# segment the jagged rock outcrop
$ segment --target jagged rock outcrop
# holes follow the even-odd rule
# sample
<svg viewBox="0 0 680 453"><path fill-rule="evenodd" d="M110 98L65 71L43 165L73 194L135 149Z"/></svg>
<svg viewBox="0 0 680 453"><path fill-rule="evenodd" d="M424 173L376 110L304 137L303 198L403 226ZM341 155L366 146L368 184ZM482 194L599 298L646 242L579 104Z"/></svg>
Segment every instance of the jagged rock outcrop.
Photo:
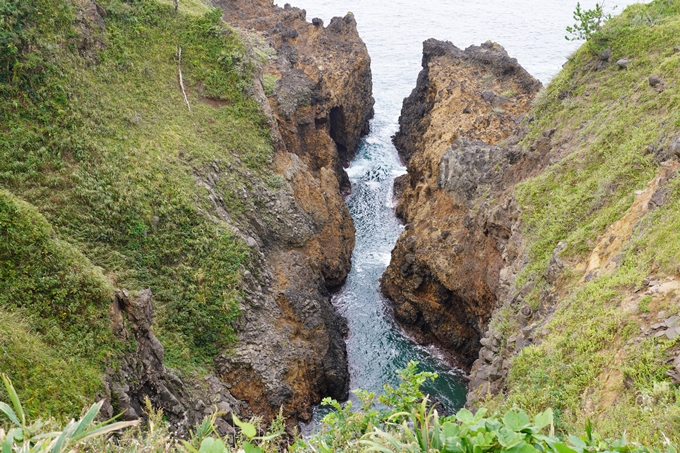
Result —
<svg viewBox="0 0 680 453"><path fill-rule="evenodd" d="M525 150L517 144L522 134L520 124L541 84L529 74L497 44L488 42L462 51L450 43L430 39L424 43L423 69L419 75L417 87L405 101L400 120L400 132L393 138L399 152L408 165L408 173L397 184L404 187L396 213L407 225L392 253L392 260L381 280L381 290L391 300L397 320L420 342L439 345L452 354L459 365L469 368L476 358L489 320L497 302L512 282L513 274L509 267L521 261L523 243L517 207L510 188L533 170L543 153ZM540 145L542 150L551 139L547 131Z"/></svg>
<svg viewBox="0 0 680 453"><path fill-rule="evenodd" d="M278 80L268 98L261 85L256 84L256 96L269 118L275 150L274 163L285 182L279 191L262 190L254 196L265 204L261 212L254 204L245 225L237 225L254 252L253 274L247 272L244 281L245 298L238 327L238 346L216 358L216 371L233 396L242 401L244 414L257 414L269 421L282 408L289 421L309 420L312 406L326 396L346 400L349 388L346 349L343 337L347 332L346 322L335 313L330 301L330 292L343 284L350 269L354 240L354 226L343 197L351 188L343 167L354 156L361 136L368 133L368 122L373 113L370 61L366 48L358 34L353 14L335 18L325 27L318 21L314 24L307 22L305 11L287 5L281 9L270 0L221 0L214 4L223 9L225 21L264 42L277 52L264 66L263 73ZM196 178L209 190L216 175L225 170L217 164Z"/></svg>
<svg viewBox="0 0 680 453"><path fill-rule="evenodd" d="M353 14L333 18L327 27L306 22L306 11L287 5L282 9L268 0L244 1L222 0L215 3L225 11L225 20L239 28L260 33L276 51L276 58L264 67L265 73L277 77L275 93L270 99L278 128L276 138L283 141L278 145L301 158L314 173L325 167L334 170L343 191L349 190L349 182L342 166L348 164L354 156L361 136L368 133L368 121L373 115L372 83L369 57L365 45L358 34Z"/></svg>
<svg viewBox="0 0 680 453"><path fill-rule="evenodd" d="M328 396L341 400L348 398L349 382L346 347L343 338L347 333L346 321L336 314L330 300L331 292L343 284L350 269L354 240L354 225L342 195L352 189L343 167L353 158L362 135L367 134L373 107L370 59L351 12L343 18L334 18L326 28L319 20L308 24L304 9L274 6L271 0L221 0L214 3L224 11L224 20L242 33L245 40L268 53L276 53L264 65L252 93L268 117L275 151L273 163L282 179L274 185L254 184L249 194L244 193L245 221L237 221L231 216L220 191L220 180L234 176L246 181L255 177L248 169L236 169L218 159L203 168L195 168L196 183L205 189L214 209L201 214L232 227L251 250L251 267L243 276L241 315L235 325L239 342L230 350L221 352L214 360L214 374L202 380L192 376L178 376L163 365L163 349L150 328L153 316L150 292L143 292L133 301L124 292L116 296L112 316L116 334L137 339L137 351L124 357L124 367L107 378L113 407L124 411L128 417L142 416L143 399L148 396L154 405L163 408L180 434L215 408L245 417L256 415L272 421L282 407L291 428L300 420L310 420L312 407ZM262 74L278 79L272 92L265 93ZM229 432L228 417L217 421L222 434Z"/></svg>
<svg viewBox="0 0 680 453"><path fill-rule="evenodd" d="M102 414L106 419L121 413L124 419L131 420L146 416L146 399L148 398L154 408L161 408L171 424L171 429L178 435L183 436L188 434L190 429L204 417L218 410L228 413L240 413L241 403L230 394L224 383L214 376L208 376L199 382L196 378L181 379L176 372L163 364L164 356L164 348L153 332L154 310L151 291L146 289L133 296L126 290L116 291L110 309L110 313L114 335L120 340L136 346L135 350L125 353L115 369L107 366L105 381L105 404L102 409ZM223 436L232 430L227 422L232 420L228 417L223 417L216 420L216 427Z"/></svg>

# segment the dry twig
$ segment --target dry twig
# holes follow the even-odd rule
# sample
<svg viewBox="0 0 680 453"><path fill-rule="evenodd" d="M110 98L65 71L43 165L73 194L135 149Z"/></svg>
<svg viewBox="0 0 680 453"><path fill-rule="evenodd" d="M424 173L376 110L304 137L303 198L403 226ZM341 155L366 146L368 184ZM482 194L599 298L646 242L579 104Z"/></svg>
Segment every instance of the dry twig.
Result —
<svg viewBox="0 0 680 453"><path fill-rule="evenodd" d="M183 82L183 80L181 68L181 55L182 49L178 45L178 66L179 78L179 82L184 98L184 100L189 110L191 112L191 108L188 100Z"/></svg>

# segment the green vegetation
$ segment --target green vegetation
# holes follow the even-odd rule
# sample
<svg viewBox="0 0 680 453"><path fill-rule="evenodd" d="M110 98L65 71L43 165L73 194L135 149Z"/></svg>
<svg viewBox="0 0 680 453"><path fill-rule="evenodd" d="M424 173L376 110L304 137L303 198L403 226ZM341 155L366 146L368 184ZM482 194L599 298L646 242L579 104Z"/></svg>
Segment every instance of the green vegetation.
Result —
<svg viewBox="0 0 680 453"><path fill-rule="evenodd" d="M570 453L601 452L647 452L647 448L638 444L628 442L625 437L613 441L596 434L590 421L586 422L584 435L580 437L572 434L581 430L574 430L557 435L555 431L553 410L549 408L536 414L532 421L525 412L515 407L506 410L502 416L499 412L488 414L487 409L481 408L474 414L464 408L453 416L439 417L435 405L430 405L427 397L420 392L420 385L427 379L436 379L436 374L417 372L417 362L411 362L406 369L398 372L402 382L396 389L385 385L385 392L376 400L375 395L361 390L354 391L362 403L362 407L355 411L350 401L344 407L332 399L324 402L337 410L324 418L320 432L306 440L298 440L290 449L296 452L409 452L474 453L499 451L534 453L539 452ZM672 446L668 445L668 452L675 452Z"/></svg>
<svg viewBox="0 0 680 453"><path fill-rule="evenodd" d="M524 348L514 360L507 383L507 393L486 401L488 407L504 410L517 406L533 415L552 407L558 433L574 432L590 418L604 436L614 436L624 428L631 437L645 440L646 445L660 446L669 440L679 443L680 391L666 375L668 353L677 354L678 342L640 337L641 314L655 320L663 302L665 311L673 309L668 300L659 302L641 293L631 307L623 307L627 297L642 287L643 279L651 275L656 279L679 275L680 237L680 183L676 177L666 184L668 202L656 208L631 225L633 233L616 256L616 269L587 276L582 272L593 249L610 225L622 218L630 208L636 196L661 170L661 162L673 157L669 146L680 130L679 52L680 42L680 2L676 0L655 0L648 4L634 4L608 22L571 57L566 67L536 100L527 145L547 130L555 130L553 143L565 142L571 151L539 175L515 187L529 243L529 263L518 279L518 288L529 282L534 287L524 301L535 310L552 308L556 310L535 335L538 344ZM560 256L568 266L557 286L559 302L546 302L548 285L544 277L553 251L560 241L567 244ZM495 315L494 324L506 336L518 330L516 307L506 307ZM613 54L606 64L597 55L608 47ZM662 77L664 87L650 86L649 76ZM627 70L614 63L619 59L629 60Z"/></svg>
<svg viewBox="0 0 680 453"><path fill-rule="evenodd" d="M61 0L3 1L0 26L0 313L0 331L13 334L0 336L0 371L20 382L18 389L31 413L41 401L51 401L42 409L62 420L74 415L100 388L99 372L127 346L116 343L109 331L108 310L114 287L138 290L151 287L156 307L156 333L166 348L166 362L173 367L209 367L213 356L236 341L231 323L239 316L240 274L249 264L249 251L231 230L248 207L244 200L258 188L280 183L270 168L272 152L267 121L250 93L260 55L253 56L238 34L222 23L221 13L198 2L182 4L178 14L169 2L104 0L97 3L106 13L101 28L91 3ZM191 108L186 107L178 81L178 48L182 47L181 69ZM45 398L59 388L59 398ZM219 216L216 204L228 214Z"/></svg>
<svg viewBox="0 0 680 453"><path fill-rule="evenodd" d="M2 379L11 404L0 401L0 412L10 423L7 432L0 427L0 448L3 453L23 453L44 452L57 453L77 451L122 453L158 451L178 451L188 453L220 453L233 451L224 445L226 441L216 436L215 420L225 413L217 411L195 427L188 440L182 440L180 445L170 434L167 424L163 419L162 411L153 409L147 397L146 408L147 423L145 427L140 427L140 420L120 422L106 421L94 423L104 401L93 404L78 421L72 420L62 429L49 419L39 419L29 423L21 401L10 379L4 375L0 375ZM280 413L266 435L258 436L256 425L241 421L233 414L234 425L241 429L241 434L236 441L236 449L242 449L249 453L277 452L285 427L285 421ZM102 439L105 435L126 430L114 439Z"/></svg>
<svg viewBox="0 0 680 453"><path fill-rule="evenodd" d="M280 79L274 75L270 74L264 74L263 77L263 85L265 92L266 96L272 96L274 93L276 82Z"/></svg>
<svg viewBox="0 0 680 453"><path fill-rule="evenodd" d="M29 425L21 402L9 378L4 375L0 375L10 399L12 406L0 401L0 412L4 414L14 426L5 432L0 428L0 443L3 453L19 452L26 453L45 451L52 453L59 453L67 451L72 451L71 447L86 440L111 433L129 427L138 425L140 421L131 421L111 423L111 421L102 422L91 425L103 405L103 401L92 405L78 422L73 420L61 431L44 432L44 424L40 420Z"/></svg>
<svg viewBox="0 0 680 453"><path fill-rule="evenodd" d="M60 240L44 218L33 207L0 189L0 303L0 371L19 379L21 392L30 411L39 405L50 414L75 414L99 389L102 383L99 375L100 363L117 347L108 325L108 310L112 289L102 272L73 247Z"/></svg>
<svg viewBox="0 0 680 453"><path fill-rule="evenodd" d="M648 295L640 299L639 303L638 304L639 310L644 313L648 313L649 311L649 305L652 301L652 297Z"/></svg>
<svg viewBox="0 0 680 453"><path fill-rule="evenodd" d="M220 19L220 13L198 0L181 2L178 14L170 2L102 0L104 29L84 2L61 0L5 0L0 7L0 255L0 371L14 379L27 411L63 420L76 415L101 388L100 375L105 360L111 364L128 345L118 343L109 331L108 308L114 288L152 289L157 309L156 332L166 348L168 365L184 368L209 367L214 354L234 344L233 322L239 315L241 273L249 264L249 251L233 232L258 188L282 188L287 181L270 170L272 151L267 123L251 93L257 65L272 55L270 50L251 51ZM680 342L648 338L637 342L639 315L658 313L657 301L645 295L630 312L621 303L649 274L677 276L680 272L680 180L667 183L668 202L646 215L618 255L616 270L584 280L573 268L562 275L559 307L538 334L539 344L524 348L512 363L507 393L486 402L505 416L463 412L439 419L418 387L435 376L417 372L414 364L402 372L403 383L379 396L359 390L360 410L326 399L335 410L325 418L323 430L308 441L297 440L294 451L492 451L577 453L607 451L639 451L623 441L603 442L585 421L592 419L600 433L613 438L624 430L653 447L680 440L680 391L667 377L666 353ZM656 0L647 5L634 5L605 24L600 4L592 11L576 10L575 36L589 39L536 101L527 143L551 129L575 151L515 188L529 242L529 262L517 285L534 284L526 302L535 310L542 308L546 268L559 241L568 244L561 257L569 264L584 262L607 227L627 213L635 197L659 171L670 142L680 132L680 0ZM162 450L174 448L161 414L148 408L149 426L124 433L117 443L90 439L82 447L91 451L142 451L147 445ZM253 424L243 424L235 447L250 451L276 451L284 421L278 418L269 435L257 436ZM214 418L197 427L186 449L200 452L234 450L214 436ZM495 316L494 325L506 336L517 329L513 309L507 307ZM265 94L274 93L276 76L263 75ZM191 110L186 105L177 79L181 68ZM663 78L664 89L648 85L651 74ZM612 61L603 64L597 53L610 48ZM33 436L15 431L9 445ZM15 399L8 387L0 392L0 400ZM630 61L625 70L612 63L620 57ZM588 426L582 439L567 435ZM36 433L53 422L32 426ZM0 432L0 443L8 440L9 432ZM90 422L67 427L74 432Z"/></svg>
<svg viewBox="0 0 680 453"><path fill-rule="evenodd" d="M579 40L585 40L590 39L596 33L600 31L604 23L612 17L611 14L605 14L603 9L604 4L596 3L594 9L588 10L582 10L579 1L573 14L574 19L577 22L571 26L567 26L566 31L572 36L565 36L566 39L574 41Z"/></svg>
<svg viewBox="0 0 680 453"><path fill-rule="evenodd" d="M475 414L463 408L453 416L439 417L436 408L420 390L420 385L428 379L435 379L437 375L417 372L417 362L411 362L406 369L398 372L402 380L398 388L385 387L385 393L379 398L380 406L376 405L375 395L361 390L354 391L364 403L359 410L354 411L350 402L343 406L330 398L325 402L337 409L328 415L323 420L321 431L307 440L299 438L287 448L285 441L285 421L280 413L266 433L258 434L258 421L243 422L232 414L234 424L240 431L234 438L218 436L215 426L216 419L225 413L216 412L195 427L189 438L180 443L170 437L161 412L153 410L148 399L146 411L149 420L144 428L137 426L108 441L98 436L137 422L110 423L106 422L89 427L102 403L94 404L78 423L73 421L62 431L52 432L43 437L39 434L52 428L49 421L40 420L28 425L19 400L8 379L5 383L15 409L1 402L0 409L15 426L7 434L0 428L0 445L12 451L41 451L60 452L77 445L77 451L119 453L158 451L176 451L192 453L226 453L242 451L249 453L271 453L279 451L306 452L344 452L483 453L500 452L523 453L597 453L601 452L648 453L648 448L627 441L625 437L613 441L604 439L594 431L590 423L586 424L584 436L555 436L553 411L549 409L531 418L516 407L504 413L488 415L486 409L480 409ZM672 446L667 445L667 453L677 453Z"/></svg>

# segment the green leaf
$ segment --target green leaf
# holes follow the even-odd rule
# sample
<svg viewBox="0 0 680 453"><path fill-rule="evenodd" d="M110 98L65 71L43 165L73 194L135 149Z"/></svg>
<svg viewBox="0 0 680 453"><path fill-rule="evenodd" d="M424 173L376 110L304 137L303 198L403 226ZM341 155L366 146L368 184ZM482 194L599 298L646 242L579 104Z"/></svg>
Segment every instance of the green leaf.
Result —
<svg viewBox="0 0 680 453"><path fill-rule="evenodd" d="M84 433L87 428L92 422L99 412L102 406L104 401L103 400L98 403L93 404L87 412L80 421L74 433L74 438L77 438L80 434Z"/></svg>
<svg viewBox="0 0 680 453"><path fill-rule="evenodd" d="M486 419L484 424L487 431L494 432L494 431L498 431L503 425L502 423L494 419Z"/></svg>
<svg viewBox="0 0 680 453"><path fill-rule="evenodd" d="M539 430L553 424L554 421L553 412L550 408L545 411L536 415L534 418L534 423Z"/></svg>
<svg viewBox="0 0 680 453"><path fill-rule="evenodd" d="M519 444L524 441L524 436L515 432L510 429L504 427L499 430L497 434L498 440L501 445L507 449L511 448Z"/></svg>
<svg viewBox="0 0 680 453"><path fill-rule="evenodd" d="M490 433L478 433L476 436L471 438L471 443L476 446L483 447L487 447L494 443L494 435Z"/></svg>
<svg viewBox="0 0 680 453"><path fill-rule="evenodd" d="M245 422L241 422L235 414L232 414L233 420L236 425L241 429L243 433L247 438L251 438L255 437L257 433L254 425Z"/></svg>
<svg viewBox="0 0 680 453"><path fill-rule="evenodd" d="M185 440L181 440L182 444L183 444L185 449L190 453L200 453L198 449L197 451L190 443Z"/></svg>
<svg viewBox="0 0 680 453"><path fill-rule="evenodd" d="M553 448L559 453L578 453L577 451L571 448L564 443L560 442L554 444Z"/></svg>
<svg viewBox="0 0 680 453"><path fill-rule="evenodd" d="M505 426L514 431L518 431L524 427L529 424L529 417L525 412L517 410L510 410L504 415L503 420Z"/></svg>
<svg viewBox="0 0 680 453"><path fill-rule="evenodd" d="M464 451L464 447L459 437L452 436L450 437L446 437L445 442L444 448L442 453L461 453Z"/></svg>
<svg viewBox="0 0 680 453"><path fill-rule="evenodd" d="M517 445L509 449L505 450L505 452L510 453L539 453L537 449L531 445L526 443L527 442L522 442Z"/></svg>
<svg viewBox="0 0 680 453"><path fill-rule="evenodd" d="M21 426L21 424L15 413L11 408L10 406L3 402L0 402L0 411L1 411L7 415L10 420L11 421L15 424L19 426Z"/></svg>
<svg viewBox="0 0 680 453"><path fill-rule="evenodd" d="M50 450L51 453L61 453L67 446L69 441L72 434L76 428L76 424L73 419L64 429L61 433L57 439L55 439L51 445L52 447Z"/></svg>
<svg viewBox="0 0 680 453"><path fill-rule="evenodd" d="M209 437L203 440L200 447L199 453L223 453L225 450L225 446L222 440Z"/></svg>
<svg viewBox="0 0 680 453"><path fill-rule="evenodd" d="M579 451L581 451L588 446L587 445L581 438L571 435L569 435L568 438L569 441L572 445L574 447Z"/></svg>
<svg viewBox="0 0 680 453"><path fill-rule="evenodd" d="M2 374L2 379L4 383L5 387L14 407L14 411L15 411L21 423L16 423L23 427L26 423L25 414L17 394L14 388L10 379L6 374Z"/></svg>
<svg viewBox="0 0 680 453"><path fill-rule="evenodd" d="M459 425L449 422L447 422L442 425L442 430L445 438L458 436L459 432L460 434L460 429Z"/></svg>
<svg viewBox="0 0 680 453"><path fill-rule="evenodd" d="M102 424L96 425L90 429L86 431L80 435L79 440L84 440L99 436L124 429L130 427L138 425L140 422L140 420L133 420L129 421L117 422L109 424Z"/></svg>
<svg viewBox="0 0 680 453"><path fill-rule="evenodd" d="M463 423L470 423L474 421L474 415L468 410L464 408L463 407L456 415L456 420Z"/></svg>
<svg viewBox="0 0 680 453"><path fill-rule="evenodd" d="M557 438L540 434L537 434L533 436L535 440L537 440L543 442L552 448L556 442L557 443L559 441Z"/></svg>
<svg viewBox="0 0 680 453"><path fill-rule="evenodd" d="M248 442L244 442L243 444L243 448L245 452L246 453L262 453L262 451L259 447L252 444Z"/></svg>
<svg viewBox="0 0 680 453"><path fill-rule="evenodd" d="M23 429L19 428L14 430L14 438L18 441L23 441L24 439L24 433Z"/></svg>
<svg viewBox="0 0 680 453"><path fill-rule="evenodd" d="M269 441L275 439L281 435L281 434L276 433L278 434L272 434L265 436L259 436L251 438L254 440L263 441Z"/></svg>
<svg viewBox="0 0 680 453"><path fill-rule="evenodd" d="M487 412L487 408L479 408L475 414L474 419L477 420L481 420Z"/></svg>

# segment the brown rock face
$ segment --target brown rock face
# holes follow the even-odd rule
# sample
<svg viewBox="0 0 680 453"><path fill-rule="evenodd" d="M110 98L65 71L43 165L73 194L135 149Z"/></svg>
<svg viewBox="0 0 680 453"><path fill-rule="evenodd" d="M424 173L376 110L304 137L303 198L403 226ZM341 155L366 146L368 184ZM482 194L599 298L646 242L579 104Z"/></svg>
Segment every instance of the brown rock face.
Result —
<svg viewBox="0 0 680 453"><path fill-rule="evenodd" d="M405 101L400 119L400 130L394 138L395 145L408 166L408 174L398 183L402 191L396 213L408 225L395 247L390 265L381 279L381 290L392 302L397 320L421 342L437 344L452 353L459 365L469 368L477 357L481 338L499 297L507 285L501 271L519 256L521 245L516 204L508 188L531 171L533 158L516 145L518 137L509 138L517 128L541 84L529 74L497 44L487 43L461 50L447 42L429 40L424 43L423 69L419 75L417 87ZM494 146L505 139L504 146Z"/></svg>
<svg viewBox="0 0 680 453"><path fill-rule="evenodd" d="M148 397L153 406L162 409L174 432L180 436L186 436L193 427L214 410L209 405L214 405L226 412L239 412L241 404L230 393L223 383L213 376L198 380L190 376L180 377L171 369L164 366L164 348L153 332L154 310L151 290L140 291L134 298L127 290L116 291L110 309L112 328L116 337L124 341L134 338L136 346L136 351L126 353L115 368L107 367L104 382L105 390L101 396L106 400L102 408L102 414L106 419L121 413L124 419L130 420L145 417L145 401ZM218 431L221 435L226 435L230 429L225 420L221 419L216 423Z"/></svg>
<svg viewBox="0 0 680 453"><path fill-rule="evenodd" d="M279 78L274 95L270 97L283 148L298 155L314 173L325 167L336 171L342 191L350 190L349 181L341 166L353 160L360 138L369 132L368 120L373 116L372 82L369 57L365 45L357 33L355 17L349 12L344 18L334 17L325 29L322 24L314 25L306 21L306 11L287 5L282 9L269 0L242 1L223 0L216 3L225 10L225 20L240 28L258 32L269 41L277 53L276 59L265 67L265 72Z"/></svg>
<svg viewBox="0 0 680 453"><path fill-rule="evenodd" d="M343 284L351 267L351 256L355 243L354 226L342 194L352 189L343 166L353 158L361 136L368 132L368 122L373 114L370 60L352 15L333 19L329 25L306 23L304 9L274 7L272 0L222 0L215 4L224 10L224 19L243 33L246 42L254 38L257 47L276 54L263 68L263 72L278 79L273 93L267 98L261 76L253 85L254 96L268 117L275 149L274 164L281 179L274 188L258 182L242 201L249 208L245 220L235 224L222 199L219 179L235 172L244 180L257 177L248 170L233 169L217 159L204 168L195 168L196 183L205 189L214 208L207 214L230 226L252 250L251 271L244 272L242 314L237 323L238 345L214 358L214 373L207 376L179 375L163 365L164 349L152 331L153 315L152 293L146 289L133 298L124 290L116 293L111 308L112 328L120 339L134 338L138 349L125 355L118 369L107 368L104 413L110 416L122 411L127 418L143 417L144 400L148 396L155 407L163 408L177 434L186 435L191 427L217 409L245 417L257 415L269 423L282 409L291 427L311 417L311 408L327 396L342 400L348 398L349 382L346 347L343 338L347 333L346 321L336 314L330 300L330 292ZM218 431L222 436L232 432L229 415L216 420ZM94 6L85 12L96 14Z"/></svg>
<svg viewBox="0 0 680 453"><path fill-rule="evenodd" d="M245 402L245 413L272 419L282 407L290 422L311 418L311 408L326 396L346 400L349 388L346 347L343 338L347 329L345 321L336 314L330 302L330 292L343 284L350 269L355 240L353 223L343 197L351 188L343 166L353 158L362 135L368 133L368 122L373 114L370 61L366 48L357 32L354 17L334 18L326 28L318 20L315 25L306 21L305 11L288 6L276 7L271 0L220 0L215 4L224 10L224 20L250 35L266 41L277 53L263 68L268 77L278 78L273 91L267 98L261 85L256 84L260 103L270 118L275 151L274 163L285 180L285 188L257 195L266 205L265 212L251 212L248 225L239 226L255 251L257 276L247 274L244 282L245 298L239 327L239 343L234 350L220 355L215 362L218 374L236 398ZM203 184L210 187L209 176L200 178Z"/></svg>

